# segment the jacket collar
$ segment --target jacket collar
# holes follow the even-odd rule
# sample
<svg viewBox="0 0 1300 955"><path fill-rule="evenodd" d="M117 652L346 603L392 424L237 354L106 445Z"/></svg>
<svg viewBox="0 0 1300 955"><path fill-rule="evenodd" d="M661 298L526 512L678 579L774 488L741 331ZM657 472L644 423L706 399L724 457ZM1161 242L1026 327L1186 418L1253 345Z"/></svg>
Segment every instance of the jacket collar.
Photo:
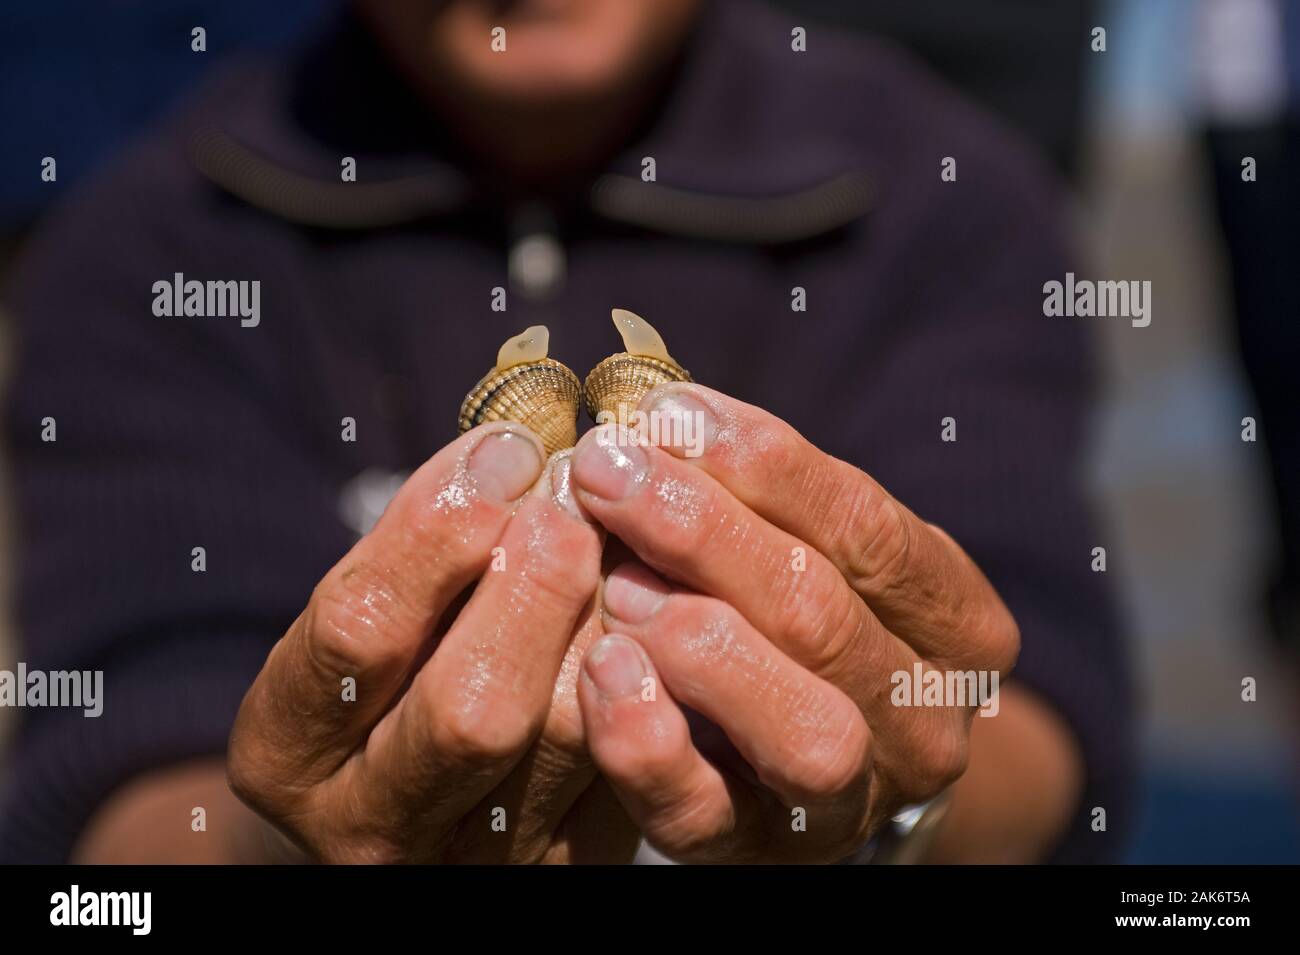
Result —
<svg viewBox="0 0 1300 955"><path fill-rule="evenodd" d="M668 93L641 131L591 184L582 199L590 213L614 223L676 236L748 244L777 244L811 239L850 224L868 214L875 196L874 184L860 160L835 140L792 134L764 105L786 79L763 46L789 35L771 11L730 0L707 2ZM245 202L279 218L304 225L336 229L384 228L465 211L481 196L452 142L442 136L425 108L383 56L363 25L348 11L302 53L288 71L263 73L217 120L200 122L189 138L190 160L207 179ZM352 155L366 172L363 182L341 183L339 158ZM641 163L644 156L654 157L659 181L642 182Z"/></svg>

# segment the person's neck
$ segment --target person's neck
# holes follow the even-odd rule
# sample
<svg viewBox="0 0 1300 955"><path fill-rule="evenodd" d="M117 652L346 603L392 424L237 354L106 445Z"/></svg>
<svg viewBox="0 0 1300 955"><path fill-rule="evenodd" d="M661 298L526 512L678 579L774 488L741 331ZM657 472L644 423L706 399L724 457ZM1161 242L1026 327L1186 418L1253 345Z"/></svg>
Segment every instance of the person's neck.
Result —
<svg viewBox="0 0 1300 955"><path fill-rule="evenodd" d="M590 178L631 142L657 108L673 66L670 62L630 78L618 87L592 97L556 102L510 102L464 95L433 84L425 86L424 98L447 124L449 132L487 174L523 189L561 190Z"/></svg>

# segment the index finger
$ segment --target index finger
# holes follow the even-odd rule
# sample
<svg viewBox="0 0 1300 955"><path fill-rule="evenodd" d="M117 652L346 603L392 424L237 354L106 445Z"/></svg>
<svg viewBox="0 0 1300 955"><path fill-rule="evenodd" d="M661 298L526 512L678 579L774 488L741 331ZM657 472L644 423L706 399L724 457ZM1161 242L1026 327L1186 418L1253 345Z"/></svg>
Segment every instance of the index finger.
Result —
<svg viewBox="0 0 1300 955"><path fill-rule="evenodd" d="M922 520L863 471L818 449L788 423L761 409L696 384L674 383L656 387L642 401L656 445L709 474L750 509L827 557L889 630L936 657L957 660L969 657L971 635L983 635L996 642L1010 663L1018 643L1014 621L979 568L947 533Z"/></svg>
<svg viewBox="0 0 1300 955"><path fill-rule="evenodd" d="M334 773L396 697L447 607L484 570L518 500L536 480L544 462L540 442L522 426L502 423L478 428L444 447L406 481L377 523L319 582L302 614L273 649L242 705L231 736L232 777L249 770L303 788ZM354 680L351 701L344 692L344 680Z"/></svg>

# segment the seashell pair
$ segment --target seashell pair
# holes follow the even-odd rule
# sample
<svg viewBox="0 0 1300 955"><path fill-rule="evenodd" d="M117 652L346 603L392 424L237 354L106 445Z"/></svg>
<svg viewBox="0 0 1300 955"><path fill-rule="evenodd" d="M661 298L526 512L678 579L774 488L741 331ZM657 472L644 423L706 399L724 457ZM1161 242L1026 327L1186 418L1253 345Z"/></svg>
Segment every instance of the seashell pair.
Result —
<svg viewBox="0 0 1300 955"><path fill-rule="evenodd" d="M650 324L630 311L615 308L610 314L626 349L603 360L590 372L584 386L570 368L547 356L550 334L545 326L533 326L507 341L499 351L496 365L467 395L461 407L458 421L460 434L486 421L507 420L524 424L539 436L548 455L576 444L578 416L584 403L591 417L598 422L627 417L647 392L657 385L669 381L692 381L690 374L669 355L661 337Z"/></svg>

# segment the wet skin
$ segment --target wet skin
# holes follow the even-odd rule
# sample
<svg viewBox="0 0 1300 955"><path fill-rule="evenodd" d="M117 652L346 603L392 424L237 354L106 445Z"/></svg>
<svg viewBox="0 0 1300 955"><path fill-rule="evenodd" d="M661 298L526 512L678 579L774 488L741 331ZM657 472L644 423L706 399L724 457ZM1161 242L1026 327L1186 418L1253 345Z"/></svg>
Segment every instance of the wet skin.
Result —
<svg viewBox="0 0 1300 955"><path fill-rule="evenodd" d="M1020 644L1014 621L980 571L946 533L918 519L862 471L820 452L774 416L701 386L674 384L650 392L642 410L704 416L704 453L639 445L611 424L592 431L545 469L537 442L519 426L486 425L440 451L408 481L375 528L321 581L304 612L272 653L241 709L231 741L229 773L235 792L317 858L335 861L564 861L630 858L638 831L666 854L685 861L832 861L853 852L900 805L932 797L957 778L965 767L973 707L899 708L890 704L890 674L921 662L942 669L1010 671ZM607 531L633 555L601 579L602 544ZM357 702L340 702L341 681L356 676ZM693 739L686 711L706 721ZM462 608L457 595L478 581Z"/></svg>

